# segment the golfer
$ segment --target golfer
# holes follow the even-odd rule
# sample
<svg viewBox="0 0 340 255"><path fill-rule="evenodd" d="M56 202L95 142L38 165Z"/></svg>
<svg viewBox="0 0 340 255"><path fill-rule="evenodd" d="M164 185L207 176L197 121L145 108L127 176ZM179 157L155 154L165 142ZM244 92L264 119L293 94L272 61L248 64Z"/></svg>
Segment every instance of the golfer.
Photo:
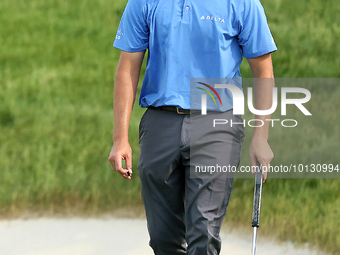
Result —
<svg viewBox="0 0 340 255"><path fill-rule="evenodd" d="M110 153L109 160L113 168L124 178L132 179L132 152L128 138L129 123L139 80L141 67L146 50L148 51L146 70L138 104L147 109L140 122L139 133L140 151L138 169L141 182L142 197L145 208L151 247L156 255L212 255L219 254L221 246L220 229L227 209L234 177L224 173L209 176L191 176L190 171L199 164L239 167L241 148L245 138L243 125L211 127L212 119L226 119L242 124L241 117L233 114L231 99L223 104L223 108L213 109L205 116L197 113L199 109L191 109L190 94L190 78L241 78L239 67L244 56L248 61L254 78L271 78L258 80L254 85L255 109L262 110L270 109L272 104L273 72L272 62L270 53L277 50L276 46L268 26L264 10L259 0L129 0L122 17L115 39L114 46L122 51L117 69L114 90L114 123L113 146ZM274 155L268 143L268 116L255 116L259 121L263 120L265 124L255 128L249 150L252 165L256 167L256 160L267 168ZM194 130L202 139L192 139L189 129ZM229 92L225 88L220 97L227 101ZM126 161L126 168L123 168L122 160Z"/></svg>

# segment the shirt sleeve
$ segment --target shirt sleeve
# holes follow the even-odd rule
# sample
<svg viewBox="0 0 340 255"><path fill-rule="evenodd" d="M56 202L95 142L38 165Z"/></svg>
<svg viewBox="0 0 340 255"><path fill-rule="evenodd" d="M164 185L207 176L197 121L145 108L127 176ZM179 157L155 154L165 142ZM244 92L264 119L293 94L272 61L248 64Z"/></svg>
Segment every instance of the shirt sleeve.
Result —
<svg viewBox="0 0 340 255"><path fill-rule="evenodd" d="M262 5L259 0L245 0L239 12L238 25L239 29L238 42L242 50L244 58L253 58L258 57L263 55L277 50L277 48L268 25L267 19Z"/></svg>
<svg viewBox="0 0 340 255"><path fill-rule="evenodd" d="M149 42L149 29L147 23L147 7L143 0L129 0L122 16L113 46L119 49L129 52L136 52L144 50L148 48Z"/></svg>

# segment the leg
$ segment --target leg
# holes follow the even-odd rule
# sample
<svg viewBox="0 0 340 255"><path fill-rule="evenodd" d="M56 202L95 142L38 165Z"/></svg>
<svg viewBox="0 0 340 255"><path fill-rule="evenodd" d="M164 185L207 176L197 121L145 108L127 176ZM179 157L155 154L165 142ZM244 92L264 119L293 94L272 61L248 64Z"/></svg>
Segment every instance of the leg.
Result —
<svg viewBox="0 0 340 255"><path fill-rule="evenodd" d="M175 255L186 254L185 230L184 217L184 186L185 172L179 161L180 155L179 149L180 145L180 138L183 116L170 112L154 109L149 109L144 115L140 124L140 153L138 169L141 181L142 189L142 196L146 212L148 227L150 238L150 245L153 249L156 255Z"/></svg>
<svg viewBox="0 0 340 255"><path fill-rule="evenodd" d="M221 178L213 178L211 179L197 180L191 179L191 182L186 186L190 186L190 191L187 192L186 220L187 224L187 232L188 254L193 255L216 255L220 253L221 245L221 239L219 235L221 226L226 212L231 192L233 179L229 178L225 179Z"/></svg>
<svg viewBox="0 0 340 255"><path fill-rule="evenodd" d="M213 119L228 119L232 118L234 122L240 122L239 117L232 116L232 111L224 113L210 114L206 116L192 116L190 119L190 157L182 157L189 159L186 163L186 177L185 196L187 232L186 237L188 245L187 251L189 255L214 255L219 254L221 247L221 240L219 234L229 201L232 188L233 178L233 174L224 172L209 174L193 174L197 166L209 167L210 166L216 167L231 166L235 167L239 166L241 149L244 139L244 132L242 127L236 126L232 127L225 125L217 127L212 126ZM189 152L185 151L186 155Z"/></svg>

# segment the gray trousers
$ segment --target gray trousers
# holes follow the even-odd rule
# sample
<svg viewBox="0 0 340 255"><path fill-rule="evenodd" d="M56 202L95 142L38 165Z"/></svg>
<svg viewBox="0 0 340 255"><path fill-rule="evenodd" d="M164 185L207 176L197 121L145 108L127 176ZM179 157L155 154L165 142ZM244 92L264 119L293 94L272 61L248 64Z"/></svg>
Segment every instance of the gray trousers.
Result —
<svg viewBox="0 0 340 255"><path fill-rule="evenodd" d="M232 188L233 176L225 173L199 175L195 176L190 174L197 164L229 166L238 167L240 160L241 147L245 138L243 126L239 125L232 127L225 125L213 128L212 119L230 119L241 122L241 116L232 116L232 111L210 114L204 116L198 115L180 115L174 112L166 111L153 108L149 108L143 116L140 123L139 134L140 151L138 169L141 181L142 197L145 208L150 239L150 244L156 255L177 255L181 254L198 255L214 255L219 254L221 247L220 229L226 212Z"/></svg>

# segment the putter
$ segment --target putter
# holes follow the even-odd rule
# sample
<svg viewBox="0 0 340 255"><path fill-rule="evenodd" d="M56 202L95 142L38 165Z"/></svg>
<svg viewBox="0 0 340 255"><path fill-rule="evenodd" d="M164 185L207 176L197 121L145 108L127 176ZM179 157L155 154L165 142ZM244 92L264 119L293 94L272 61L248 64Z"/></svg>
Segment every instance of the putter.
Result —
<svg viewBox="0 0 340 255"><path fill-rule="evenodd" d="M257 169L255 178L254 197L253 207L252 222L253 231L252 250L252 255L255 255L256 249L257 229L259 227L260 213L261 206L262 186L263 182L261 166L259 162L257 160Z"/></svg>

